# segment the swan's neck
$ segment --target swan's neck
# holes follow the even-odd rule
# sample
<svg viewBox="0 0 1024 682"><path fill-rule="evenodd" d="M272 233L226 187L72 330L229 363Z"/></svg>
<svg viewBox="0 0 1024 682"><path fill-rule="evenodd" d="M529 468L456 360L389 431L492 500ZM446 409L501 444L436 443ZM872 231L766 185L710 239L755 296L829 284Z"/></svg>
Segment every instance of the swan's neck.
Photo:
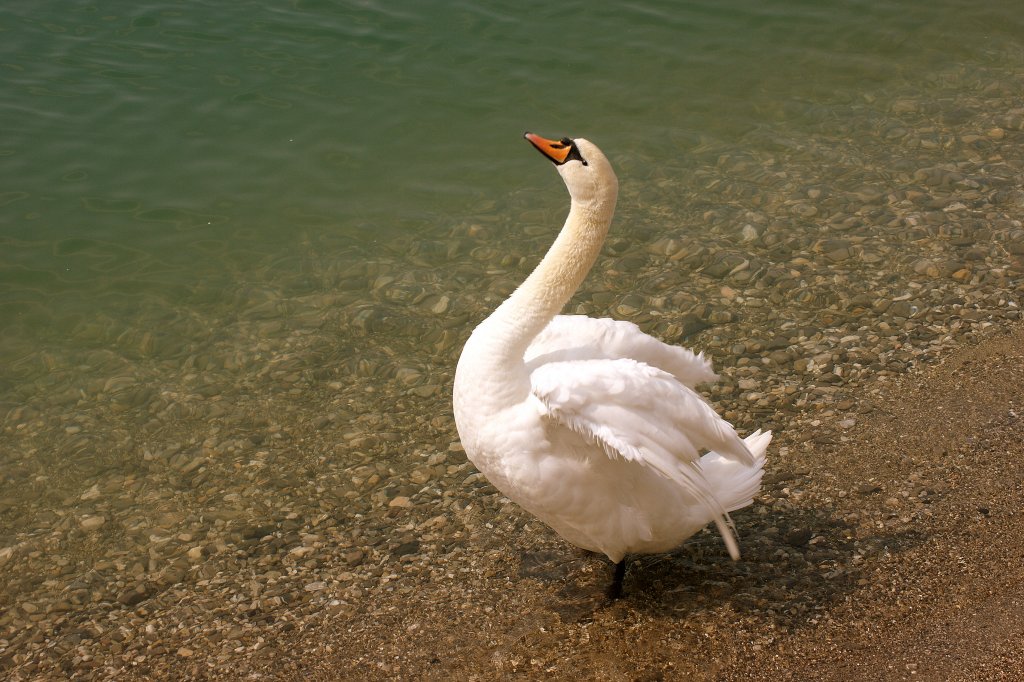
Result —
<svg viewBox="0 0 1024 682"><path fill-rule="evenodd" d="M523 363L523 356L530 343L552 318L557 315L579 287L596 260L607 234L615 208L615 197L593 206L582 206L573 201L566 222L552 246L537 267L506 301L481 326L481 332L485 329L493 359L506 363Z"/></svg>

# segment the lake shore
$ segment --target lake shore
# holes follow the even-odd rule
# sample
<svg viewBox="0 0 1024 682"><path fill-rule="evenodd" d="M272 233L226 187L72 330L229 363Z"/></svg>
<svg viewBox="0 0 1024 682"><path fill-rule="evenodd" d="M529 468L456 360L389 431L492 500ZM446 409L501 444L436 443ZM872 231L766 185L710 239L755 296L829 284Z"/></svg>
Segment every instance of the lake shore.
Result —
<svg viewBox="0 0 1024 682"><path fill-rule="evenodd" d="M856 397L870 407L853 427L806 422L784 434L775 446L765 489L755 508L738 515L745 556L733 565L710 532L671 557L645 557L631 564L624 600L608 605L599 596L609 568L601 558L582 556L513 507L488 530L504 549L466 548L466 556L434 562L435 578L411 592L382 595L359 617L320 616L303 620L288 636L240 657L260 679L498 679L883 680L1012 680L1023 668L1024 526L1021 522L1024 473L1024 327L1016 323L945 355L938 365L902 377L876 394ZM163 670L215 679L236 679L237 667L171 666Z"/></svg>
<svg viewBox="0 0 1024 682"><path fill-rule="evenodd" d="M870 482L854 488L854 496L865 509L887 509L900 528L872 567L869 557L855 589L824 613L817 624L778 641L761 656L732 668L725 679L783 679L990 680L1015 679L1024 669L1024 650L1018 645L1024 635L1024 525L1022 519L1024 468L1024 327L1014 325L944 357L940 365L906 377L877 398L872 416L858 425L849 442L818 447L805 461L809 468Z"/></svg>
<svg viewBox="0 0 1024 682"><path fill-rule="evenodd" d="M626 578L627 598L609 607L602 599L610 568L604 559L578 553L494 490L465 460L450 417L450 373L470 323L503 297L529 261L517 260L485 290L455 291L455 282L483 275L457 269L447 277L417 262L423 242L401 257L326 275L330 291L293 294L268 288L242 292L235 315L219 328L181 317L207 336L170 349L171 336L88 328L94 344L65 357L43 348L21 364L47 370L15 390L30 398L9 405L3 426L8 458L4 471L0 663L10 679L330 679L428 678L758 679L758 675L844 679L861 669L893 679L995 679L1018 664L1010 642L1016 634L1019 487L1018 360L1019 230L1011 226L971 238L895 242L885 226L862 225L860 241L824 251L808 236L792 247L789 270L734 262L725 238L710 247L674 237L613 241L572 311L629 318L654 334L709 352L723 378L706 389L711 401L744 433L758 427L777 428L763 490L754 506L735 515L744 557L731 563L714 531L701 532L675 553L635 559ZM981 250L962 272L930 273L907 249ZM487 229L466 229L467 250L495 268L509 255L486 245ZM769 232L743 252L782 257ZM539 253L529 241L510 248ZM858 295L867 279L873 295Z"/></svg>
<svg viewBox="0 0 1024 682"><path fill-rule="evenodd" d="M675 168L623 158L619 216L597 265L566 311L629 320L657 338L706 352L723 377L704 393L739 430L776 429L763 491L754 506L735 515L744 557L731 563L714 531L701 532L675 553L635 559L626 577L626 599L609 606L602 600L610 569L605 560L575 551L495 491L465 459L451 418L451 376L465 337L524 278L551 242L563 213L538 208L534 191L512 192L457 220L368 247L319 236L308 243L299 269L268 262L223 295L178 304L159 296L129 300L128 313L62 318L55 338L15 337L0 368L0 670L10 679L375 679L385 676L462 678L747 679L770 675L844 679L863 667L899 679L995 679L1018 663L1004 644L1015 636L1019 459L1016 395L1024 269L1024 109L1019 108L1022 74L989 69L947 73L948 102L911 88L830 107L798 105L813 126L757 128L764 144L704 141Z"/></svg>

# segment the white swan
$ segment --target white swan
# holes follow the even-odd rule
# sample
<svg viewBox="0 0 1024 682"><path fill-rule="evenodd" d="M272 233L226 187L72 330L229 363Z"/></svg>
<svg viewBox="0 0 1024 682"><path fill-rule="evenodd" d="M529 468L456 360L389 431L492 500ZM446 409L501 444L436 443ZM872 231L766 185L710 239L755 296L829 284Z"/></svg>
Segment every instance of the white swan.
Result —
<svg viewBox="0 0 1024 682"><path fill-rule="evenodd" d="M496 488L580 548L605 554L617 566L611 594L619 595L627 554L669 552L708 523L715 522L733 559L740 555L727 512L749 505L759 488L771 432L756 432L743 440L692 388L698 383L717 379L708 360L686 349L667 345L643 333L634 323L557 314L580 285L599 254L614 213L618 186L616 176L601 150L585 139L548 140L528 132L524 137L555 164L571 195L571 207L564 226L543 260L516 291L473 331L461 354L454 381L454 414L461 441L470 460Z"/></svg>

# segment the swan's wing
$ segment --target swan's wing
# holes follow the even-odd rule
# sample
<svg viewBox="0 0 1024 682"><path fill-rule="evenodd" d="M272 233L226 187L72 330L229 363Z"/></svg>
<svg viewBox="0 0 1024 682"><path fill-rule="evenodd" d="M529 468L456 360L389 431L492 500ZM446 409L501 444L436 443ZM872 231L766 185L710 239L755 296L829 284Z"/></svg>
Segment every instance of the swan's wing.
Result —
<svg viewBox="0 0 1024 682"><path fill-rule="evenodd" d="M717 379L710 362L701 354L696 354L685 348L666 344L644 333L634 323L603 318L592 318L580 315L558 315L546 326L528 347L525 357L528 366L538 366L544 363L575 360L629 358L668 372L684 385L692 387L699 383Z"/></svg>
<svg viewBox="0 0 1024 682"><path fill-rule="evenodd" d="M726 511L714 495L698 464L701 449L713 450L725 457L752 466L755 460L729 423L724 420L696 393L663 370L629 359L612 360L585 360L543 363L531 371L532 392L543 405L544 416L598 445L610 457L618 457L647 467L679 484L706 507L722 534L731 555L739 557L735 539L727 526Z"/></svg>

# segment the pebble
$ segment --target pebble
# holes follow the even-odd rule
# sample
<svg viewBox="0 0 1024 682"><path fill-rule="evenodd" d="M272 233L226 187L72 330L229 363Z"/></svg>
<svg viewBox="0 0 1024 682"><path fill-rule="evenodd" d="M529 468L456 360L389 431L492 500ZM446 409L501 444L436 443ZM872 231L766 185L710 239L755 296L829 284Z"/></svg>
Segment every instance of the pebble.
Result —
<svg viewBox="0 0 1024 682"><path fill-rule="evenodd" d="M117 597L117 601L126 606L134 606L148 599L158 591L155 586L150 584L139 583L131 587L120 592Z"/></svg>
<svg viewBox="0 0 1024 682"><path fill-rule="evenodd" d="M784 536L784 541L789 545L795 547L801 547L808 544L812 537L813 533L808 529L800 528L796 528L787 532Z"/></svg>
<svg viewBox="0 0 1024 682"><path fill-rule="evenodd" d="M99 499L102 495L99 488L99 483L95 484L80 496L81 501L90 501Z"/></svg>
<svg viewBox="0 0 1024 682"><path fill-rule="evenodd" d="M106 518L102 516L85 516L80 519L79 523L82 529L88 532L97 530L106 523Z"/></svg>

